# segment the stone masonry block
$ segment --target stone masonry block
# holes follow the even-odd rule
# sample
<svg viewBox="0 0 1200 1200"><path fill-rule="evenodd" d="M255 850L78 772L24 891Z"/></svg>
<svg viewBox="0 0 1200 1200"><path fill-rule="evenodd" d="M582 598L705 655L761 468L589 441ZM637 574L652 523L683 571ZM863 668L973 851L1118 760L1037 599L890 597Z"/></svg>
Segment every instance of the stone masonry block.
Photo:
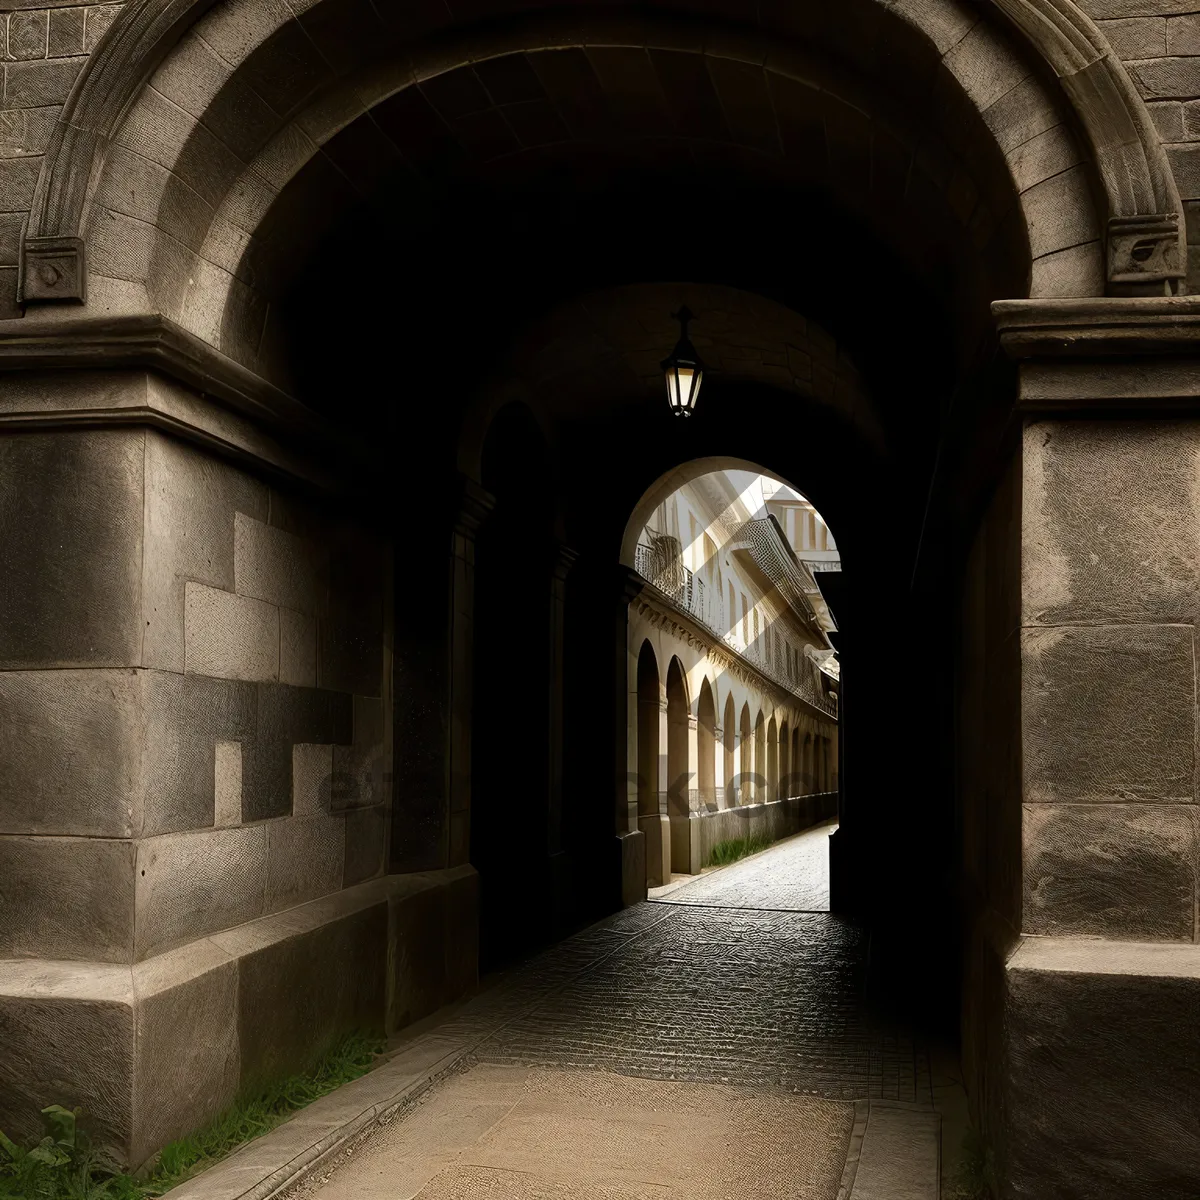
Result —
<svg viewBox="0 0 1200 1200"><path fill-rule="evenodd" d="M134 671L100 670L72 671L0 672L0 833L37 834L67 834L115 837L130 837L141 820L141 685Z"/></svg>
<svg viewBox="0 0 1200 1200"><path fill-rule="evenodd" d="M265 897L267 836L265 826L259 826L170 834L143 840L137 845L136 948L139 961L204 935L236 925L262 915Z"/></svg>
<svg viewBox="0 0 1200 1200"><path fill-rule="evenodd" d="M1010 959L1005 972L1003 1077L1009 1152L1006 1165L1012 1196L1086 1196L1088 1200L1129 1200L1137 1195L1163 1200L1191 1200L1200 1176L1200 1123L1196 1119L1196 1098L1200 1093L1200 1063L1191 1036L1200 1002L1200 954L1195 947L1140 946L1030 938Z"/></svg>
<svg viewBox="0 0 1200 1200"><path fill-rule="evenodd" d="M354 810L345 813L345 854L343 870L343 886L348 887L380 875L384 869L385 842L387 830L387 811L383 805L371 808Z"/></svg>
<svg viewBox="0 0 1200 1200"><path fill-rule="evenodd" d="M242 812L242 761L241 744L237 742L217 742L215 746L214 811L214 826L219 827L228 827L241 824Z"/></svg>
<svg viewBox="0 0 1200 1200"><path fill-rule="evenodd" d="M242 1086L249 1088L264 1080L277 1079L310 1066L340 1035L355 1029L383 1029L385 1013L388 920L386 902L316 924L322 900L295 912L297 925L312 912L313 924L239 957L238 1028L242 1059Z"/></svg>
<svg viewBox="0 0 1200 1200"><path fill-rule="evenodd" d="M1157 623L1192 622L1199 578L1200 423L1094 422L1072 424L1048 421L1030 425L1025 432L1023 475L1023 623L1057 625L1111 620Z"/></svg>
<svg viewBox="0 0 1200 1200"><path fill-rule="evenodd" d="M85 53L84 44L85 9L81 7L67 7L50 10L49 17L48 56L53 58L79 55Z"/></svg>
<svg viewBox="0 0 1200 1200"><path fill-rule="evenodd" d="M143 665L182 673L185 663L185 582L190 581L232 592L234 587L234 516L236 511L266 518L268 488L246 474L195 449L152 432L146 437L146 538L144 571Z"/></svg>
<svg viewBox="0 0 1200 1200"><path fill-rule="evenodd" d="M313 817L331 812L331 791L333 767L333 746L328 744L297 744L292 747L292 814L298 817Z"/></svg>
<svg viewBox="0 0 1200 1200"><path fill-rule="evenodd" d="M1171 99L1190 99L1200 95L1200 57L1171 57L1128 63L1129 70L1144 99L1148 100Z"/></svg>
<svg viewBox="0 0 1200 1200"><path fill-rule="evenodd" d="M1121 801L1193 802L1195 686L1192 626L1116 625L1025 629L1022 636L1022 709L1025 800L1031 803Z"/></svg>
<svg viewBox="0 0 1200 1200"><path fill-rule="evenodd" d="M1022 61L987 22L979 22L943 59L945 66L959 81L978 109L985 110L1024 81L1030 73Z"/></svg>
<svg viewBox="0 0 1200 1200"><path fill-rule="evenodd" d="M139 564L142 554L143 435L136 431L74 431L11 435L0 438L0 560L5 565L0 575L0 668L90 666L135 666L139 655Z"/></svg>
<svg viewBox="0 0 1200 1200"><path fill-rule="evenodd" d="M300 686L312 687L316 686L317 666L317 623L316 618L282 607L279 611L280 629L280 682Z"/></svg>
<svg viewBox="0 0 1200 1200"><path fill-rule="evenodd" d="M273 681L279 677L279 610L271 604L190 582L185 585L185 669L187 673L231 679Z"/></svg>
<svg viewBox="0 0 1200 1200"><path fill-rule="evenodd" d="M5 65L4 104L6 108L31 108L62 104L66 99L85 61L85 56L65 58L45 59L37 61L13 62ZM41 45L44 54L45 36L43 31Z"/></svg>
<svg viewBox="0 0 1200 1200"><path fill-rule="evenodd" d="M1182 16L1169 17L1165 20L1166 30L1166 40L1165 55L1169 57L1178 56L1195 56L1200 54L1200 13L1190 13ZM1150 57L1150 55L1140 55L1136 57Z"/></svg>
<svg viewBox="0 0 1200 1200"><path fill-rule="evenodd" d="M135 1010L135 1061L132 1140L129 1162L140 1166L165 1144L204 1127L235 1099L239 1076L239 1053L237 1039L237 964L205 939L135 966L132 974L137 998Z"/></svg>
<svg viewBox="0 0 1200 1200"><path fill-rule="evenodd" d="M48 40L49 14L47 10L15 11L9 16L7 47L9 59L16 61L41 59L46 57ZM83 52L81 47L77 53Z"/></svg>
<svg viewBox="0 0 1200 1200"><path fill-rule="evenodd" d="M244 792L245 757L253 752L257 727L257 697L255 684L162 672L146 672L142 675L145 698L145 813L140 833L145 836L212 826L217 810L217 743L238 746L238 793ZM232 771L231 750L227 750L223 771ZM235 783L228 775L223 775L223 786L233 790ZM217 823L240 823L241 810L239 806L236 822L222 820Z"/></svg>
<svg viewBox="0 0 1200 1200"><path fill-rule="evenodd" d="M121 963L132 961L134 902L134 843L91 837L5 837L0 837L0 956Z"/></svg>
<svg viewBox="0 0 1200 1200"><path fill-rule="evenodd" d="M41 157L32 155L24 156L11 153L0 157L0 212L27 212L32 204L34 192L41 167Z"/></svg>
<svg viewBox="0 0 1200 1200"><path fill-rule="evenodd" d="M1101 937L1139 941L1192 941L1195 923L1197 831L1197 810L1192 805L1030 805L1025 807L1023 930L1028 934Z"/></svg>
<svg viewBox="0 0 1200 1200"><path fill-rule="evenodd" d="M1178 51L1168 51L1168 20L1158 16L1142 16L1098 21L1099 27L1108 39L1118 57L1125 61L1158 58Z"/></svg>
<svg viewBox="0 0 1200 1200"><path fill-rule="evenodd" d="M267 885L265 911L276 912L339 890L342 886L345 851L345 820L340 816L323 814L315 817L289 817L267 823Z"/></svg>
<svg viewBox="0 0 1200 1200"><path fill-rule="evenodd" d="M249 596L311 616L318 615L327 610L328 555L318 545L239 512L235 518L235 591L240 595Z"/></svg>
<svg viewBox="0 0 1200 1200"><path fill-rule="evenodd" d="M93 963L71 964L39 960L32 963L0 962L0 1099L0 1128L17 1140L43 1135L39 1110L53 1103L83 1106L88 1114L88 1129L98 1145L125 1159L131 1126L134 1065L134 1001L130 969Z"/></svg>

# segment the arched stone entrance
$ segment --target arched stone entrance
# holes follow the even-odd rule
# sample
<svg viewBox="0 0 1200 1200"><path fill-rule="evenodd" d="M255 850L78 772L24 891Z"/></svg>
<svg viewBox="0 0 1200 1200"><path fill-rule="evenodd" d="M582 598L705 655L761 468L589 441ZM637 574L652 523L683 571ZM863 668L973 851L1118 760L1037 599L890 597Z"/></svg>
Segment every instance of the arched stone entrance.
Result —
<svg viewBox="0 0 1200 1200"><path fill-rule="evenodd" d="M134 1159L201 1122L264 1063L291 1064L346 1022L378 1018L399 1025L470 985L475 740L508 692L481 687L480 630L501 660L476 568L494 501L483 465L492 419L515 399L543 426L552 506L548 560L527 575L537 605L539 827L530 834L561 918L576 920L634 898L647 875L641 797L628 778L629 575L614 575L628 514L679 463L729 454L802 478L846 542L846 576L858 575L838 611L848 630L842 895L869 912L895 893L900 873L913 905L907 914L951 972L956 930L912 916L949 912L941 884L961 860L965 1059L979 1119L1010 1191L1072 1194L1097 1147L1110 1178L1178 1184L1171 1164L1195 1152L1163 1113L1186 1111L1187 1073L1163 1061L1153 1011L1188 1011L1195 976L1190 663L1193 435L1188 423L1146 423L1148 411L1188 403L1196 311L1176 290L1183 273L1181 203L1158 134L1102 33L1070 0L674 6L687 12L600 5L582 33L578 14L476 5L478 20L390 5L391 17L328 0L299 15L240 1L130 0L90 60L57 124L30 206L21 287L28 309L1 324L8 608L0 643L7 720L1 874L14 881L0 944L5 1007L34 1046L30 1011L61 1002L65 1031L18 1083L24 1109L46 1097L45 1080L73 1070L78 1101L103 1110L101 1136ZM192 1098L157 1093L138 1056L173 1051L135 1037L186 991L214 1013ZM683 300L715 370L692 427L669 425L656 389ZM876 632L879 597L896 607L895 628L924 631L948 606L960 646L915 678L890 671L888 637ZM892 767L917 727L933 748L926 788L897 795ZM765 771L760 723L747 705L735 751L743 782ZM80 1032L102 1010L112 1047L100 1096ZM1127 754L1111 771L1098 715L1127 711L1123 747L1168 747ZM316 1015L303 1030L254 1016L298 1011L278 981L295 976ZM873 526L877 510L844 486L869 479L887 498L903 537ZM1120 1120L1093 1121L1079 1096L1121 1096ZM801 418L822 450L810 458L777 437ZM991 302L1008 352L1024 363L1019 380L995 359ZM602 464L621 463L611 487L582 488ZM318 903L302 935L279 914ZM807 736L806 773L833 772ZM1145 651L1157 686L1129 683ZM654 197L688 195L668 221ZM1099 408L1143 423L1098 424Z"/></svg>

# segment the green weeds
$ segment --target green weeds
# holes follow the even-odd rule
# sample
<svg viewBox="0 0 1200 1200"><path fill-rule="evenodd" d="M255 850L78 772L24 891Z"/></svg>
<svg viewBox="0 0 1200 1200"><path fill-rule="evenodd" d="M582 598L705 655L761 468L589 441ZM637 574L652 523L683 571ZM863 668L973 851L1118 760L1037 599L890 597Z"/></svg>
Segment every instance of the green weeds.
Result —
<svg viewBox="0 0 1200 1200"><path fill-rule="evenodd" d="M773 839L763 835L754 835L749 837L726 840L715 845L710 852L703 866L726 866L767 848L773 844Z"/></svg>
<svg viewBox="0 0 1200 1200"><path fill-rule="evenodd" d="M11 1200L143 1200L159 1196L285 1121L292 1113L367 1072L385 1044L382 1038L353 1033L340 1041L310 1072L295 1075L238 1100L205 1129L166 1145L147 1169L135 1176L126 1173L108 1157L94 1149L79 1122L81 1109L69 1110L56 1105L42 1110L47 1135L22 1147L0 1133L0 1199Z"/></svg>

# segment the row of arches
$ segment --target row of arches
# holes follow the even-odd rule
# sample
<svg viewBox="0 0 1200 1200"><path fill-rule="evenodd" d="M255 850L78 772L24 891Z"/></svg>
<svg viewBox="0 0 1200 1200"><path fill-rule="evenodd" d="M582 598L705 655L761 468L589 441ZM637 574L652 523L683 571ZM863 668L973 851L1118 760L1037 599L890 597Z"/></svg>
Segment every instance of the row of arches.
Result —
<svg viewBox="0 0 1200 1200"><path fill-rule="evenodd" d="M677 653L670 656L665 673L660 671L658 654L649 640L642 640L636 665L636 783L638 823L657 845L662 820L688 821L692 816L837 791L836 727L793 709L772 707L768 697L736 696L734 687L701 675L694 703L690 700L687 673ZM662 881L655 854L648 854L648 881L651 886ZM672 853L672 870L687 869L674 861L681 856ZM724 704L718 707L719 690L725 690Z"/></svg>

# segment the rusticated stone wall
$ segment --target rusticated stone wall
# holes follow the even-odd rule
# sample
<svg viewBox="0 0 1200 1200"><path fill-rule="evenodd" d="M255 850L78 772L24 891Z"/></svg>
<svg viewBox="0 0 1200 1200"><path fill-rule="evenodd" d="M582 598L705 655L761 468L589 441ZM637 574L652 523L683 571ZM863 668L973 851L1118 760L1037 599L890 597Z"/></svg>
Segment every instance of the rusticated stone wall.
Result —
<svg viewBox="0 0 1200 1200"><path fill-rule="evenodd" d="M0 713L7 733L0 746L0 955L127 963L379 875L383 870L391 739L385 712L387 552L384 545L251 474L153 430L23 432L0 439L0 555L6 564L0 649Z"/></svg>

